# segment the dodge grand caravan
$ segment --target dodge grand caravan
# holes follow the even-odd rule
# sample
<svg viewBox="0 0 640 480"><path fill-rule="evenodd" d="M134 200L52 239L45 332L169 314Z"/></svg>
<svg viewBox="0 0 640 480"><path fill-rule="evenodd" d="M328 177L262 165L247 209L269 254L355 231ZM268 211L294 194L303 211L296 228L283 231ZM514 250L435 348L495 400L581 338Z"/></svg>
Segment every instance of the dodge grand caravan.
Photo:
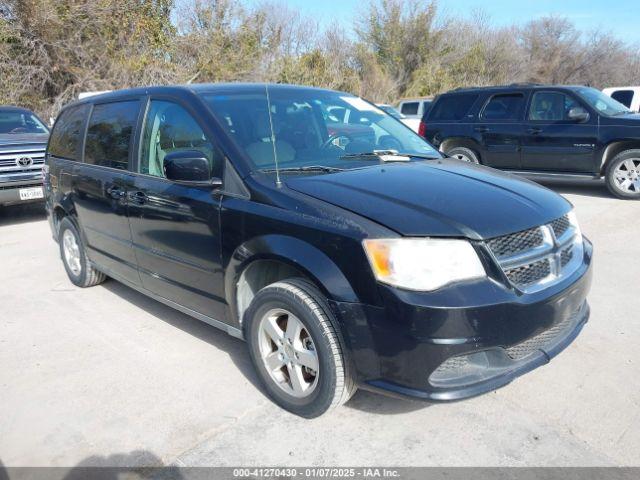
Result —
<svg viewBox="0 0 640 480"><path fill-rule="evenodd" d="M228 84L134 89L91 97L68 106L59 114L48 147L45 175L46 204L52 231L71 282L80 287L96 286L108 276L166 304L247 341L249 352L264 388L279 405L299 415L312 418L346 401L357 388L433 401L457 400L490 391L547 362L575 339L587 320L592 246L582 235L570 203L541 186L480 166L445 158L423 139L368 102L346 93L282 85ZM347 109L349 121L366 129L338 125L332 110Z"/></svg>

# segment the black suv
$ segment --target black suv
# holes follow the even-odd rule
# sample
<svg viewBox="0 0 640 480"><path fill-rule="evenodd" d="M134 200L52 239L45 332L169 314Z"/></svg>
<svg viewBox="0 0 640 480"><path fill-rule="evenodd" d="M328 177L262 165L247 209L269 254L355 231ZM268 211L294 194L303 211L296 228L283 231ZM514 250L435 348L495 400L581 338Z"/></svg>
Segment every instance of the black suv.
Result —
<svg viewBox="0 0 640 480"><path fill-rule="evenodd" d="M640 114L635 114L618 102L596 89L582 86L558 86L515 84L511 86L458 89L441 95L436 99L432 108L423 118L419 133L443 152L459 159L523 174L533 179L563 178L584 179L604 179L610 191L620 198L640 199Z"/></svg>
<svg viewBox="0 0 640 480"><path fill-rule="evenodd" d="M57 118L48 147L45 182L48 217L70 280L79 287L95 286L109 276L160 301L245 340L259 376L270 396L283 407L305 417L314 417L347 400L357 387L429 400L455 400L490 391L547 362L574 339L588 319L587 293L590 285L591 244L582 236L570 203L550 190L487 168L444 158L415 133L365 100L346 93L282 85L229 84L135 89L92 97L66 107Z"/></svg>

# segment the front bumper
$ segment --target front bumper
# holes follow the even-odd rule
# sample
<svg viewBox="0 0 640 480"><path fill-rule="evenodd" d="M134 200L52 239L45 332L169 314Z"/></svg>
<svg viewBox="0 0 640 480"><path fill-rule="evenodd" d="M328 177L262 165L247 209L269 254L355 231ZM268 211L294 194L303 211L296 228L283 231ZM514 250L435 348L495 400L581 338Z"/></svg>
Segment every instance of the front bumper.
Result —
<svg viewBox="0 0 640 480"><path fill-rule="evenodd" d="M27 203L35 201L43 201L42 198L30 200L21 200L19 193L20 188L42 187L43 183L43 178L41 170L33 171L35 172L6 174L0 176L0 205L9 205Z"/></svg>
<svg viewBox="0 0 640 480"><path fill-rule="evenodd" d="M591 282L592 245L585 238L584 263L563 281L542 291L531 294L522 294L496 282L485 280L429 293L409 292L380 285L384 307L334 302L335 313L339 316L357 380L361 388L394 395L406 396L432 401L446 401L463 399L491 391L548 362L575 339L589 318L589 309L586 298Z"/></svg>

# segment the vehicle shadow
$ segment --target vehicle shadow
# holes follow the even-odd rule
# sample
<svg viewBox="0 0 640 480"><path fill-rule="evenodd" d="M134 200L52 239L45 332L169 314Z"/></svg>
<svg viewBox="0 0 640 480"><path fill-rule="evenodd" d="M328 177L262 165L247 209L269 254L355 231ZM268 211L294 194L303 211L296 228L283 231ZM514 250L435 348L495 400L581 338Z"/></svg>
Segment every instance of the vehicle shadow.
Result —
<svg viewBox="0 0 640 480"><path fill-rule="evenodd" d="M26 204L0 207L0 226L10 225L33 222L42 220L46 218L44 203L40 202Z"/></svg>
<svg viewBox="0 0 640 480"><path fill-rule="evenodd" d="M0 480L18 479L41 480L116 480L124 478L133 480L152 479L156 480L173 479L184 479L182 473L177 466L165 466L158 456L147 450L138 450L127 453L120 453L107 456L94 455L86 458L71 468L65 467L17 467L5 466L0 459Z"/></svg>
<svg viewBox="0 0 640 480"><path fill-rule="evenodd" d="M221 330L163 304L113 279L109 279L102 286L125 301L134 305L155 317L209 344L214 347L227 353L238 369L262 394L266 396L255 372L245 342L232 336Z"/></svg>
<svg viewBox="0 0 640 480"><path fill-rule="evenodd" d="M345 407L368 413L387 415L396 415L409 413L427 408L433 405L432 403L402 398L387 396L363 390L358 390L350 400L345 405Z"/></svg>

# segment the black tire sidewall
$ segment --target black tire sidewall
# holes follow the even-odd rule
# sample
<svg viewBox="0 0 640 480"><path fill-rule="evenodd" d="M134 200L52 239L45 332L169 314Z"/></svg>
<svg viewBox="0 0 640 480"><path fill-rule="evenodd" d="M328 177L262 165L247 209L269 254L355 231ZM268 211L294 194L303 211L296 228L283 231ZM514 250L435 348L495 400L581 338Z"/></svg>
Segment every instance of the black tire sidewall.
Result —
<svg viewBox="0 0 640 480"><path fill-rule="evenodd" d="M614 157L607 167L605 177L607 187L614 196L624 199L640 199L640 192L636 193L630 193L619 190L615 184L613 176L615 170L622 162L631 158L640 158L640 150L629 150L620 153Z"/></svg>
<svg viewBox="0 0 640 480"><path fill-rule="evenodd" d="M86 256L84 246L78 231L74 224L68 218L64 218L60 223L58 240L62 262L69 278L74 285L81 287L85 284L87 272L86 263ZM74 275L68 265L64 254L63 239L63 235L66 230L70 230L76 238L80 254L80 258L81 270L79 275Z"/></svg>
<svg viewBox="0 0 640 480"><path fill-rule="evenodd" d="M474 151L466 147L455 147L446 151L447 155L452 156L456 154L456 150L457 152L464 155L471 159L472 161L466 163L476 164L480 164L480 160L478 154Z"/></svg>
<svg viewBox="0 0 640 480"><path fill-rule="evenodd" d="M332 353L323 329L315 315L302 300L296 297L292 292L274 287L267 287L258 293L245 313L245 337L247 341L250 354L260 381L271 397L283 408L293 413L307 418L311 418L321 415L331 406L334 397L337 382L335 365L332 359ZM268 311L275 308L283 308L289 311L301 320L312 337L316 350L320 367L319 371L318 382L315 389L309 396L302 398L296 398L287 394L276 385L263 365L259 347L258 334L260 320ZM312 293L305 290L318 304L323 306ZM325 315L331 314L325 311Z"/></svg>

